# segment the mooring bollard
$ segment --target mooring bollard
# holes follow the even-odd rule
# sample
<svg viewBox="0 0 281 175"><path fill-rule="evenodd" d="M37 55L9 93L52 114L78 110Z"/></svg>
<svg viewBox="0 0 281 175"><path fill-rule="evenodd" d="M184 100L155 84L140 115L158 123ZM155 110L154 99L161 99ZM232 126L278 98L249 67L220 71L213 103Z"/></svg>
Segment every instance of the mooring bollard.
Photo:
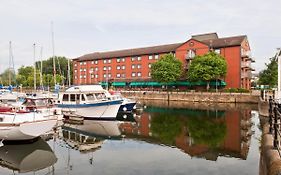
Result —
<svg viewBox="0 0 281 175"><path fill-rule="evenodd" d="M278 137L278 128L279 130L278 123L278 118L277 114L278 116L277 105L276 103L274 106L274 140L273 142L274 148L278 149L279 144Z"/></svg>
<svg viewBox="0 0 281 175"><path fill-rule="evenodd" d="M270 95L269 104L269 127L270 125L269 129L269 133L272 134L272 129L273 131L272 124L273 113L272 106L272 101L273 101L271 96Z"/></svg>

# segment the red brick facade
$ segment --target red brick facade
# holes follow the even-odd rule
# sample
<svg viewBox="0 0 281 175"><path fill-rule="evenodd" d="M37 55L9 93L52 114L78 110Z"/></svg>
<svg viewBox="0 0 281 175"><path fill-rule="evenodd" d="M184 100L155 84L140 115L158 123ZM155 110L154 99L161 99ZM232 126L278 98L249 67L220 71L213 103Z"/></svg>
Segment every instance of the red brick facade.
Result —
<svg viewBox="0 0 281 175"><path fill-rule="evenodd" d="M227 84L226 88L241 88L250 89L251 73L252 70L251 63L254 62L250 54L250 47L246 36L239 36L219 38L215 32L210 34L197 35L190 37L192 38L183 43L170 44L143 48L131 49L107 52L97 52L89 54L73 59L73 80L75 85L84 84L91 84L103 82L116 82L151 81L150 72L150 65L161 57L162 54L173 53L183 64L185 71L187 71L192 58L189 57L189 51L197 55L202 55L212 50L222 55L227 60L227 74L224 80Z"/></svg>

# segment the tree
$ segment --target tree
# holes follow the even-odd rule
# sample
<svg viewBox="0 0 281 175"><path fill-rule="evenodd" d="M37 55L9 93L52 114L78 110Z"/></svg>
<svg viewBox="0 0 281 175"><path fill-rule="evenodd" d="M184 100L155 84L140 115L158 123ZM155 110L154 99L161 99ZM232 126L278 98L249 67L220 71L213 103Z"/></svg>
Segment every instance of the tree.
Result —
<svg viewBox="0 0 281 175"><path fill-rule="evenodd" d="M151 69L151 73L152 79L158 82L165 83L173 82L179 79L182 73L182 63L176 58L171 54L166 54L162 56L161 57L157 62L153 63Z"/></svg>
<svg viewBox="0 0 281 175"><path fill-rule="evenodd" d="M68 59L66 57L60 56L56 56L55 58L56 74L60 76L57 76L57 79L67 79L68 65ZM48 74L53 75L53 57L48 58L50 59L44 60L42 61L42 74ZM36 68L39 70L41 70L41 62L39 61L37 61L36 64ZM70 62L70 76L72 79L72 65ZM73 81L71 80L70 80L71 82ZM65 81L64 83L66 83ZM58 78L59 77L61 78Z"/></svg>
<svg viewBox="0 0 281 175"><path fill-rule="evenodd" d="M1 75L0 73L1 80L0 84L2 84L7 86L12 84L14 85L16 84L15 77L15 72L11 69L7 68L9 69L6 69ZM10 81L12 82L9 82Z"/></svg>
<svg viewBox="0 0 281 175"><path fill-rule="evenodd" d="M264 64L266 65L266 69L262 70L259 74L259 77L258 84L263 85L270 85L268 86L273 87L277 85L278 77L278 65L277 61L273 58L270 58L270 63L268 64Z"/></svg>
<svg viewBox="0 0 281 175"><path fill-rule="evenodd" d="M195 56L192 62L191 63L187 74L188 80L193 81L206 81L207 83L207 91L209 88L209 84L211 80L216 80L225 76L226 74L227 68L227 64L224 58L220 55L214 52L210 52L202 56Z"/></svg>

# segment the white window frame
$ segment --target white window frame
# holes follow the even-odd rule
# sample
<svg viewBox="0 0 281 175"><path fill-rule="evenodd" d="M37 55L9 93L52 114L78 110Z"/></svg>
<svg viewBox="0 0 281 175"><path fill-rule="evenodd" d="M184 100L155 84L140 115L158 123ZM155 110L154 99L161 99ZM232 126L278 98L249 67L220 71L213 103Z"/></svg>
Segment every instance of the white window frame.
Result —
<svg viewBox="0 0 281 175"><path fill-rule="evenodd" d="M136 77L136 73L134 72L132 72L131 76L134 77Z"/></svg>
<svg viewBox="0 0 281 175"><path fill-rule="evenodd" d="M148 58L150 60L154 59L153 58L153 55L149 55Z"/></svg>
<svg viewBox="0 0 281 175"><path fill-rule="evenodd" d="M122 65L122 70L125 70L125 65Z"/></svg>
<svg viewBox="0 0 281 175"><path fill-rule="evenodd" d="M141 64L138 64L137 67L139 69L141 69Z"/></svg>
<svg viewBox="0 0 281 175"><path fill-rule="evenodd" d="M137 75L139 77L141 77L141 72L138 72Z"/></svg>
<svg viewBox="0 0 281 175"><path fill-rule="evenodd" d="M141 56L138 56L137 59L139 61L141 61Z"/></svg>

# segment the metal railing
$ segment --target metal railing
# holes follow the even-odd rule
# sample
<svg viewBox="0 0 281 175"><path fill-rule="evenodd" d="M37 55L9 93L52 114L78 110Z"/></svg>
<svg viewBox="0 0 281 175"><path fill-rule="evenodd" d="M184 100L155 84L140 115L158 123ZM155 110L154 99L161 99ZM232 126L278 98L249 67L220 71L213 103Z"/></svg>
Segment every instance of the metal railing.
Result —
<svg viewBox="0 0 281 175"><path fill-rule="evenodd" d="M274 150L275 148L278 152L280 157L281 157L281 150L280 145L281 133L280 129L281 129L280 125L281 115L281 104L277 101L272 99L272 97L270 97L269 102L269 133L273 135L273 142Z"/></svg>

